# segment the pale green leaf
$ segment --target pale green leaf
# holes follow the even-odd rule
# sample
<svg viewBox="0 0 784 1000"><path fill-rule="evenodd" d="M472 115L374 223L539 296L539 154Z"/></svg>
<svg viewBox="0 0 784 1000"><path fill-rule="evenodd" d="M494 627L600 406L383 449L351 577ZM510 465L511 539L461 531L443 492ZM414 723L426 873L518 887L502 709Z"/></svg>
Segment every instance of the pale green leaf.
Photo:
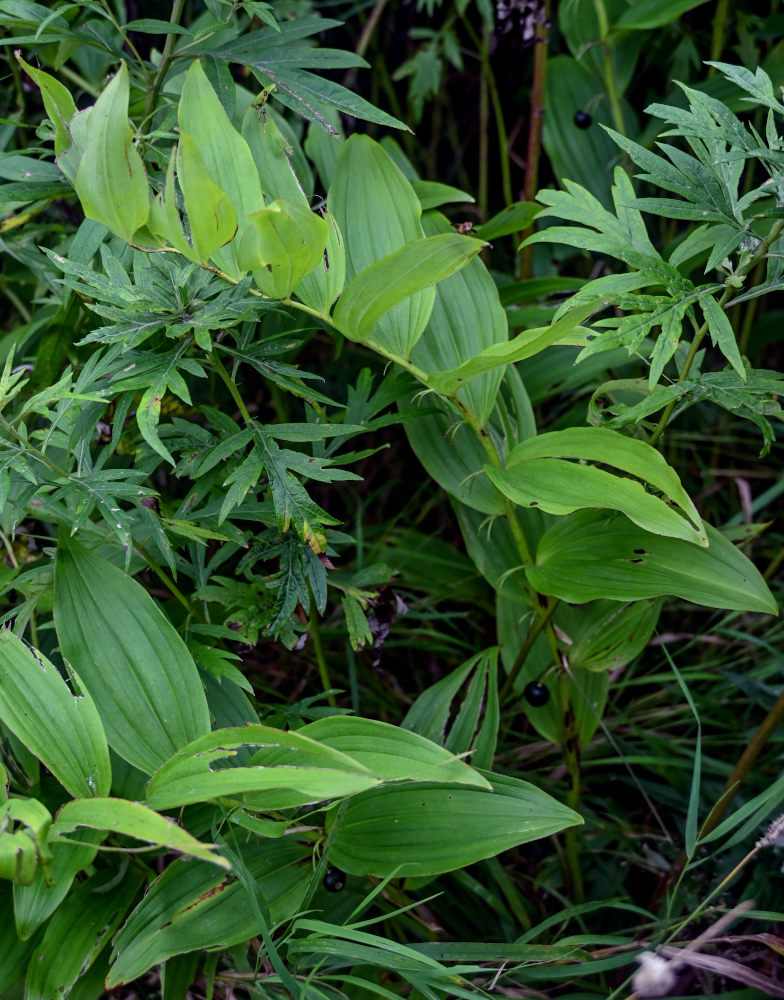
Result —
<svg viewBox="0 0 784 1000"><path fill-rule="evenodd" d="M211 179L201 152L196 143L186 132L182 131L177 149L177 169L179 182L183 193L194 250L200 263L206 264L216 251L231 241L237 231L237 214L225 191ZM168 207L167 221L176 238L176 228L171 214L175 211L173 197Z"/></svg>
<svg viewBox="0 0 784 1000"><path fill-rule="evenodd" d="M454 233L425 238L409 243L386 257L368 266L355 276L342 293L335 307L333 320L337 328L350 340L375 342L375 328L381 318L402 301L442 280L463 266L482 249L484 243ZM415 344L410 343L409 351Z"/></svg>
<svg viewBox="0 0 784 1000"><path fill-rule="evenodd" d="M86 216L102 223L127 242L131 242L137 230L146 223L149 213L149 186L143 162L132 141L133 131L128 121L129 83L127 65L122 63L120 69L99 97L90 114L86 124L84 149L73 182Z"/></svg>
<svg viewBox="0 0 784 1000"><path fill-rule="evenodd" d="M237 255L239 266L244 270L251 270L257 285L265 295L280 299L287 298L300 280L322 262L330 228L323 218L310 211L306 204L279 199L265 208L247 217L247 227L238 244Z"/></svg>

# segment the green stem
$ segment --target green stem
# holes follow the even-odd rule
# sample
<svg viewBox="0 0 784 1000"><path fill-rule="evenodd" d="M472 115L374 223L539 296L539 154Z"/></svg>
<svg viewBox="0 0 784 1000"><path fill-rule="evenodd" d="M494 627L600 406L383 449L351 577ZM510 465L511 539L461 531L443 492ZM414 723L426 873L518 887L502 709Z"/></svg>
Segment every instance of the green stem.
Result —
<svg viewBox="0 0 784 1000"><path fill-rule="evenodd" d="M115 16L109 4L104 0L100 0L100 5L105 11L114 28L137 61L144 74L149 78L150 74L144 61Z"/></svg>
<svg viewBox="0 0 784 1000"><path fill-rule="evenodd" d="M713 26L710 55L710 61L714 62L720 60L724 45L724 40L726 32L729 6L729 0L718 0L713 16ZM709 75L716 72L715 67L709 67Z"/></svg>
<svg viewBox="0 0 784 1000"><path fill-rule="evenodd" d="M144 560L148 567L160 580L172 595L185 609L189 615L195 615L194 610L189 600L176 585L169 575L149 554L141 544L134 543L135 549Z"/></svg>
<svg viewBox="0 0 784 1000"><path fill-rule="evenodd" d="M499 700L501 704L512 691L515 682L526 661L532 647L544 628L549 623L558 604L558 600L549 600L545 615L540 617L529 631L524 641L500 691Z"/></svg>
<svg viewBox="0 0 784 1000"><path fill-rule="evenodd" d="M148 90L144 110L145 123L154 111L162 85L171 62L175 39L174 33L170 32L167 36L156 73ZM177 26L182 16L185 0L173 0L170 22L172 26Z"/></svg>
<svg viewBox="0 0 784 1000"><path fill-rule="evenodd" d="M310 583L308 581L308 589L310 600L309 625L315 655L323 690L326 694L329 705L336 708L337 702L332 690L333 686L326 661L321 635L318 615Z"/></svg>
<svg viewBox="0 0 784 1000"><path fill-rule="evenodd" d="M610 28L606 11L603 0L594 0L594 7L599 25L599 36L603 49L602 65L605 88L608 98L615 129L621 134L625 136L626 132L612 59L612 48L608 41Z"/></svg>
<svg viewBox="0 0 784 1000"><path fill-rule="evenodd" d="M464 14L461 19L478 52L495 120L498 141L501 172L502 195L505 205L510 205L514 200L511 183L511 176L508 152L508 136L505 124L502 106L489 52L489 47L486 31L480 38Z"/></svg>
<svg viewBox="0 0 784 1000"><path fill-rule="evenodd" d="M480 73L478 105L478 177L477 200L481 220L485 221L488 217L488 148L489 94L488 79L485 67L490 60L483 56L485 50L489 48L489 40L490 36L488 27L484 25L479 53L480 57Z"/></svg>
<svg viewBox="0 0 784 1000"><path fill-rule="evenodd" d="M538 189L538 177L542 138L543 121L545 110L545 93L548 57L549 31L551 12L551 0L545 0L544 6L537 22L534 55L533 82L531 91L525 177L524 181L523 200L527 202L533 202ZM531 278L533 271L533 249L529 246L523 246L520 252L518 263L518 278L522 279ZM533 226L529 226L520 236L524 241L533 231Z"/></svg>
<svg viewBox="0 0 784 1000"><path fill-rule="evenodd" d="M768 235L750 256L737 270L736 277L741 278L746 276L765 256L772 245L781 234L784 229L784 219L778 219L772 225ZM686 379L701 344L709 329L706 319L696 333L677 381L681 382ZM649 440L650 445L655 445L665 430L677 401L673 400L665 408L660 419ZM723 294L718 303L721 309L737 294L738 289L727 285Z"/></svg>
<svg viewBox="0 0 784 1000"><path fill-rule="evenodd" d="M578 811L580 796L580 749L579 740L569 687L569 674L562 666L559 677L559 702L562 716L563 736L562 748L569 777L569 784L566 801L569 808ZM565 852L574 903L584 902L584 888L580 863L580 849L578 833L574 826L565 831Z"/></svg>
<svg viewBox="0 0 784 1000"><path fill-rule="evenodd" d="M372 37L382 13L389 0L377 0L374 5L362 30L355 49L356 54L361 57L364 57L370 43ZM353 89L357 73L357 67L352 67L347 71L342 84L348 89Z"/></svg>
<svg viewBox="0 0 784 1000"><path fill-rule="evenodd" d="M242 417L244 423L249 426L251 422L251 418L244 401L234 381L230 376L216 350L213 348L209 355L210 360L215 370L228 389Z"/></svg>

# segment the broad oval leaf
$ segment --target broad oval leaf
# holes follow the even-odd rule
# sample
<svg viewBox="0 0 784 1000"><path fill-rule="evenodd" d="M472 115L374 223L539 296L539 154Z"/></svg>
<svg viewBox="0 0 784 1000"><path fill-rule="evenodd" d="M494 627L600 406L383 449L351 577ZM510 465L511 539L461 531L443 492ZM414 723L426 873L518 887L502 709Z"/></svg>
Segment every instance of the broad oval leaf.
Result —
<svg viewBox="0 0 784 1000"><path fill-rule="evenodd" d="M461 268L486 245L480 241L452 232L413 241L365 268L355 276L342 293L334 309L333 320L336 326L347 338L357 341L376 341L375 329L381 319L402 301L430 287ZM383 348L388 345L378 340Z"/></svg>
<svg viewBox="0 0 784 1000"><path fill-rule="evenodd" d="M625 601L672 595L709 607L777 613L777 604L761 575L745 555L711 526L705 525L709 544L705 549L677 539L667 538L644 531L620 515L603 516L595 511L580 511L556 523L541 539L534 564L525 568L529 583L539 591L571 603L583 603L602 597Z"/></svg>
<svg viewBox="0 0 784 1000"><path fill-rule="evenodd" d="M72 796L76 798L107 795L111 786L111 770L106 736L93 700L85 690L74 696L55 666L44 656L28 647L13 632L3 629L0 633L0 719L45 766Z"/></svg>
<svg viewBox="0 0 784 1000"><path fill-rule="evenodd" d="M62 837L68 840L68 834L77 829L84 828L131 837L159 847L165 847L227 869L231 866L227 860L214 852L215 846L202 843L171 820L160 815L142 803L116 798L106 797L102 798L73 800L65 804L60 810L50 829L49 836L53 842Z"/></svg>
<svg viewBox="0 0 784 1000"><path fill-rule="evenodd" d="M127 242L131 242L137 230L146 223L149 212L149 186L143 162L132 141L133 131L128 121L129 83L127 65L122 63L120 69L96 101L86 123L85 145L73 182L86 216L102 223Z"/></svg>
<svg viewBox="0 0 784 1000"><path fill-rule="evenodd" d="M253 800L261 808L273 809L353 794L378 784L380 779L351 757L296 732L288 732L261 725L248 726L215 731L196 740L163 765L148 783L147 801L153 808L167 808L224 796L262 793ZM263 747L251 760L248 766L213 769L213 761L234 756L238 748Z"/></svg>
<svg viewBox="0 0 784 1000"><path fill-rule="evenodd" d="M347 258L347 280L351 280L368 266L386 257L406 244L423 238L420 203L409 182L382 147L366 136L352 135L341 147L328 196L328 207L335 217L345 242ZM380 319L374 331L373 342L406 359L425 328L431 312L435 293L431 287L404 299Z"/></svg>
<svg viewBox="0 0 784 1000"><path fill-rule="evenodd" d="M495 855L506 849L546 836L582 822L580 816L531 784L511 777L487 774L493 789L487 790L435 783L383 787L369 791L350 800L341 817L332 819L330 862L350 874L429 876L453 870Z"/></svg>
<svg viewBox="0 0 784 1000"><path fill-rule="evenodd" d="M106 983L109 988L135 979L153 966L173 956L205 948L224 948L245 942L259 933L262 928L244 887L234 876L221 874L202 866L179 859L168 866L130 916L116 938L112 966ZM260 896L268 905L270 922L278 923L295 915L302 901L312 872L310 861L311 848L287 838L277 842L264 841L261 845L242 848L243 860Z"/></svg>
<svg viewBox="0 0 784 1000"><path fill-rule="evenodd" d="M55 565L54 619L63 657L73 665L95 702L111 747L123 758L144 772L152 773L178 749L209 730L209 712L196 665L178 633L143 587L129 576L63 533L60 538Z"/></svg>

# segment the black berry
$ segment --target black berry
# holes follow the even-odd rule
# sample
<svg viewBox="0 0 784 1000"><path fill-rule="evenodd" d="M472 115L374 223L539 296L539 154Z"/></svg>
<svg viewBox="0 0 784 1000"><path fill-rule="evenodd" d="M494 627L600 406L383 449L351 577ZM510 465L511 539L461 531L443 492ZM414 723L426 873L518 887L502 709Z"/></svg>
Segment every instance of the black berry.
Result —
<svg viewBox="0 0 784 1000"><path fill-rule="evenodd" d="M587 129L592 123L592 116L582 110L578 110L574 116L574 124L581 129Z"/></svg>
<svg viewBox="0 0 784 1000"><path fill-rule="evenodd" d="M550 693L546 686L538 681L531 681L526 686L524 690L524 696L530 705L536 707L540 707L544 705L549 701Z"/></svg>
<svg viewBox="0 0 784 1000"><path fill-rule="evenodd" d="M334 893L342 891L345 887L346 883L346 874L341 870L335 867L332 867L327 870L323 880L323 885L326 890Z"/></svg>

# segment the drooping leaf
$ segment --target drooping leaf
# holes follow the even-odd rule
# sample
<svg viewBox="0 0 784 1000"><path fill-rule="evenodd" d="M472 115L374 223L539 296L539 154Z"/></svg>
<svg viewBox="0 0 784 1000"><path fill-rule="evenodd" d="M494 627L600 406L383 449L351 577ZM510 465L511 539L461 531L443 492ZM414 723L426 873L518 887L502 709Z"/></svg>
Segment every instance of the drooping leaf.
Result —
<svg viewBox="0 0 784 1000"><path fill-rule="evenodd" d="M452 782L487 788L489 783L475 770L454 756L455 750L447 751L438 744L411 731L375 720L354 717L330 716L310 723L298 731L298 735L305 735L346 754L366 767L370 772L387 781L410 780Z"/></svg>
<svg viewBox="0 0 784 1000"><path fill-rule="evenodd" d="M279 808L276 802L299 804L352 794L378 784L380 779L352 757L293 732L287 732L260 725L251 725L240 728L216 731L198 739L174 756L157 771L148 784L147 801L153 808L168 808L225 796L262 793L268 809ZM234 756L237 748L249 747L272 748L262 755L264 762L243 767L212 769L212 761Z"/></svg>
<svg viewBox="0 0 784 1000"><path fill-rule="evenodd" d="M83 828L102 831L107 835L111 834L128 836L160 848L175 850L226 869L230 868L230 862L214 852L214 845L202 843L173 821L160 815L142 803L116 798L73 799L62 807L50 829L50 838L53 842L60 838L68 839L68 835L75 830Z"/></svg>
<svg viewBox="0 0 784 1000"><path fill-rule="evenodd" d="M278 199L263 209L248 216L246 229L238 244L237 257L240 268L253 271L255 282L264 294L281 299L288 297L296 285L322 261L329 233L326 221L311 211L307 205L282 199Z"/></svg>
<svg viewBox="0 0 784 1000"><path fill-rule="evenodd" d="M551 514L566 514L583 507L605 507L621 511L646 530L676 538L682 538L704 546L707 542L700 516L673 469L656 450L646 443L623 435L614 435L603 428L577 427L535 436L517 445L510 454L505 469L485 468L492 482L516 503L527 506L539 506ZM561 456L602 463L631 474L658 489L681 510L685 518L665 502L645 491L638 481L616 476L596 467L564 461Z"/></svg>

